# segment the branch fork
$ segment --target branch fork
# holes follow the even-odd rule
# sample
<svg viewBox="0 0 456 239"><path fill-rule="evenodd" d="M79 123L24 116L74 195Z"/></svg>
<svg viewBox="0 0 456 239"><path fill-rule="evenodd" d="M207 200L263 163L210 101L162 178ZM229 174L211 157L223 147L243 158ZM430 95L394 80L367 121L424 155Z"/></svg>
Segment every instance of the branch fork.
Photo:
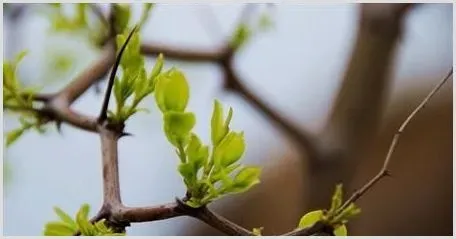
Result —
<svg viewBox="0 0 456 239"><path fill-rule="evenodd" d="M44 103L44 108L36 111L43 114L44 119L48 121L54 120L58 124L65 123L87 131L99 134L102 148L103 188L103 204L96 216L90 222L94 222L104 219L117 231L124 231L126 227L133 223L161 220L182 216L189 216L197 219L229 235L254 235L252 232L211 211L206 205L200 208L192 208L184 203L186 199L176 198L175 202L155 206L143 207L126 207L121 201L118 165L118 139L126 135L123 124L113 124L109 122L106 115L113 84L114 78L125 44L116 58L114 42L107 38L101 58L78 76L68 85L56 94L39 94L33 97L36 101ZM164 46L142 44L141 49L142 53L152 56L162 53L168 58L188 61L205 62L211 62L216 64L222 69L225 79L225 89L236 92L257 108L285 132L306 151L312 161L321 158L320 149L316 147L316 137L295 127L245 87L234 69L233 62L236 51L228 45L214 51L190 51ZM390 175L388 166L399 138L404 129L411 120L452 75L452 68L447 76L441 81L403 123L395 135L381 170L368 183L358 190L339 208L339 212L360 198L382 178ZM114 67L111 73L100 113L97 118L80 113L72 110L70 105L93 85L106 75L114 63ZM378 7L367 4L361 18L373 17L367 23L372 25L374 33L385 28L378 28L379 17L386 11L392 11L388 19L397 22L411 5L405 4L377 5ZM333 228L323 222L318 222L310 227L292 231L283 235L289 236L320 235L332 235ZM111 23L106 19L105 23L109 28ZM99 17L104 19L103 15L99 12ZM131 38L132 31L126 42ZM245 20L245 13L241 20ZM398 32L400 26L396 25ZM347 73L347 79L351 76ZM393 31L393 35L398 33ZM389 51L392 46L388 46Z"/></svg>

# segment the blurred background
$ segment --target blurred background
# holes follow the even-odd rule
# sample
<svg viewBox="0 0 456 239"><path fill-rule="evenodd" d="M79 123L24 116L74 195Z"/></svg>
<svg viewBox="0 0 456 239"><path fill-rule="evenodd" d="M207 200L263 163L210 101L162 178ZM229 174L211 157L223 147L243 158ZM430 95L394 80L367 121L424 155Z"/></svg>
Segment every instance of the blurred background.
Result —
<svg viewBox="0 0 456 239"><path fill-rule="evenodd" d="M359 4L284 4L275 6L271 13L272 26L269 30L255 34L236 56L236 69L248 87L274 109L295 124L314 133L322 129L336 94L352 49L357 28ZM452 82L449 82L416 118L401 139L392 164L393 177L382 182L358 202L364 212L350 223L350 235L450 235L452 231ZM185 72L191 88L189 107L197 116L196 132L207 143L210 138L209 125L213 99L220 99L224 105L234 107L233 130L244 130L247 143L245 163L263 166L262 184L244 195L232 196L214 203L213 207L217 212L248 228L264 226L265 234L282 233L293 229L305 211L306 179L305 170L300 167L299 154L283 134L254 108L234 93L226 93L222 86L222 75L218 66L166 60L166 68L177 66ZM41 236L45 222L56 219L52 206L58 206L70 213L75 213L82 203L90 203L93 215L101 204L102 194L100 142L98 136L63 124L61 135L51 124L46 134L28 133L4 152L4 168L8 169L8 176L4 184L4 235ZM446 73L452 65L452 4L422 4L407 15L404 34L397 51L389 96L379 135L370 141L353 181L347 187L352 190L364 184L379 168L395 130L415 106ZM27 49L29 53L19 67L19 78L27 85L44 86L42 92L54 92L61 88L96 59L100 52L92 47L83 36L52 32L49 28L50 22L40 4L3 4L3 40L4 60L13 58L18 52ZM178 160L163 133L161 115L151 98L142 105L150 109L150 114L140 113L129 120L126 127L135 136L121 139L119 147L121 191L125 205L137 206L167 203L186 192L176 168ZM141 31L143 42L155 42L192 49L209 49L218 47L230 37L243 6L242 4L158 4L151 13L151 17ZM135 224L127 230L129 235L182 235L215 234L211 229L194 219L182 217L156 222ZM77 110L95 115L101 107L102 96L92 88L72 106ZM4 113L4 132L19 126L17 118ZM135 19L139 18L143 5L133 5ZM147 57L147 64L152 67L155 59Z"/></svg>

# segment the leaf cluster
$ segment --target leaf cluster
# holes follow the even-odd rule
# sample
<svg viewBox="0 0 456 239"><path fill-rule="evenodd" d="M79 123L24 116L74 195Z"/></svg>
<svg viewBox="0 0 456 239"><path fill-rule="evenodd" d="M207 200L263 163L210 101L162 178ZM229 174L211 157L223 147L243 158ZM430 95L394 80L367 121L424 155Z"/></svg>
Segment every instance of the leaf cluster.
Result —
<svg viewBox="0 0 456 239"><path fill-rule="evenodd" d="M51 22L51 29L56 32L75 33L79 33L83 32L88 34L90 42L94 45L100 47L109 38L110 30L110 26L106 25L109 19L100 20L99 18L104 16L97 16L99 20L94 22L93 23L90 17L93 12L92 6L90 6L91 3L86 3L70 4L73 13L72 15L68 15L61 3L48 4L51 6L51 14L49 14ZM131 4L127 4L113 3L111 9L113 18L112 27L116 33L123 33L128 29L132 13ZM140 18L140 25L144 24L150 16L150 11L153 9L154 3L143 3L142 14Z"/></svg>
<svg viewBox="0 0 456 239"><path fill-rule="evenodd" d="M355 216L361 212L361 209L356 206L353 202L346 208L340 212L338 212L343 202L343 195L342 184L337 185L331 201L331 206L329 210L318 210L312 211L306 214L301 218L299 223L298 228L303 228L310 227L317 222L323 221L334 227L334 235L339 236L347 236L348 233L345 225L349 219Z"/></svg>
<svg viewBox="0 0 456 239"><path fill-rule="evenodd" d="M58 207L54 207L54 211L58 216L60 220L47 223L44 230L44 236L72 236L79 232L83 236L124 236L124 233L116 233L110 228L106 224L104 219L92 224L89 220L88 215L89 217L90 206L87 204L83 204L77 213L74 219Z"/></svg>
<svg viewBox="0 0 456 239"><path fill-rule="evenodd" d="M230 107L228 114L224 119L222 105L215 99L211 123L211 147L202 143L200 139L192 130L196 122L194 113L185 111L189 98L189 88L186 78L182 72L175 68L171 68L157 77L155 97L157 105L163 114L164 126L164 131L168 140L176 149L180 162L178 169L186 185L188 198L186 202L189 206L197 208L203 206L224 195L244 192L259 182L260 168L242 165L238 162L244 153L245 149L245 144L243 132L235 132L231 130L229 125L233 115L233 111Z"/></svg>
<svg viewBox="0 0 456 239"><path fill-rule="evenodd" d="M28 130L32 128L43 134L44 130L42 117L36 112L33 98L38 89L31 87L26 87L22 84L17 75L17 66L23 59L28 52L24 51L19 53L13 61L5 61L3 64L3 100L4 110L7 111L19 114L19 121L22 126L7 133L6 142L7 147L13 143Z"/></svg>
<svg viewBox="0 0 456 239"><path fill-rule="evenodd" d="M163 55L160 54L152 70L148 73L146 72L144 58L140 52L140 38L139 33L134 32L130 41L126 47L120 62L120 67L122 71L122 75L120 78L116 76L114 82L113 90L116 103L116 111L108 111L108 116L111 122L118 123L123 123L132 115L140 111L147 111L146 109L138 108L139 103L148 95L154 93L156 77L160 74L164 63ZM124 45L127 38L127 34L117 35L116 42L119 50Z"/></svg>

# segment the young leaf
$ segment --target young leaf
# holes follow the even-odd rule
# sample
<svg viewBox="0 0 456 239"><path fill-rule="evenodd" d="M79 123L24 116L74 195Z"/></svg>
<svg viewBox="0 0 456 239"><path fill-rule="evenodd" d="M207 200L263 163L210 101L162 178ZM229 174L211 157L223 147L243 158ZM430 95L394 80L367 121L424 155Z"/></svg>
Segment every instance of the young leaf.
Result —
<svg viewBox="0 0 456 239"><path fill-rule="evenodd" d="M231 120L232 116L232 109L230 108L227 119L224 123L223 116L223 108L219 101L215 99L214 104L213 112L211 120L211 136L212 144L216 147L228 133L229 131L229 124Z"/></svg>
<svg viewBox="0 0 456 239"><path fill-rule="evenodd" d="M205 165L209 155L209 149L208 147L203 145L197 135L192 133L187 147L186 149L186 153L195 173L196 174L200 168L201 168Z"/></svg>
<svg viewBox="0 0 456 239"><path fill-rule="evenodd" d="M252 34L251 30L247 24L239 24L236 29L233 35L231 42L231 47L235 49L237 49L244 45L249 39L250 38Z"/></svg>
<svg viewBox="0 0 456 239"><path fill-rule="evenodd" d="M338 209L342 204L343 197L342 184L338 184L336 187L335 191L332 198L331 205L329 212L331 213Z"/></svg>
<svg viewBox="0 0 456 239"><path fill-rule="evenodd" d="M193 113L189 113L175 112L171 111L164 114L164 130L166 135L168 139L174 146L179 147L181 143L183 143L196 123L195 117Z"/></svg>
<svg viewBox="0 0 456 239"><path fill-rule="evenodd" d="M153 91L155 88L156 81L155 83L155 81L157 76L161 73L164 63L164 59L163 54L160 53L152 70L151 71L151 72L148 79L150 85Z"/></svg>
<svg viewBox="0 0 456 239"><path fill-rule="evenodd" d="M261 169L257 167L243 167L238 173L235 177L234 182L230 191L235 193L239 193L244 192L248 190L253 186L259 183L259 177L261 173Z"/></svg>
<svg viewBox="0 0 456 239"><path fill-rule="evenodd" d="M351 204L335 217L331 220L334 223L346 223L348 220L349 219L357 215L361 212L361 209L357 207L354 203L351 203Z"/></svg>
<svg viewBox="0 0 456 239"><path fill-rule="evenodd" d="M16 57L14 65L15 63L15 65L19 64L28 53L28 51L26 50L22 50L24 51L19 52Z"/></svg>
<svg viewBox="0 0 456 239"><path fill-rule="evenodd" d="M158 76L156 85L155 94L156 102L162 112L172 111L183 112L187 106L189 95L189 87L185 77L182 72L174 68L169 71Z"/></svg>
<svg viewBox="0 0 456 239"><path fill-rule="evenodd" d="M150 92L147 86L146 76L146 72L144 68L141 68L136 80L134 88L135 88L135 103L140 101L143 98Z"/></svg>
<svg viewBox="0 0 456 239"><path fill-rule="evenodd" d="M218 146L214 152L214 158L216 166L220 166L220 167L224 168L236 162L240 159L243 154L245 150L245 145L243 133L230 132L227 136L225 136Z"/></svg>
<svg viewBox="0 0 456 239"><path fill-rule="evenodd" d="M45 225L44 236L72 236L78 230L65 223L59 222L50 222Z"/></svg>
<svg viewBox="0 0 456 239"><path fill-rule="evenodd" d="M204 205L202 202L192 197L191 199L186 201L185 204L189 206L194 208L198 208Z"/></svg>
<svg viewBox="0 0 456 239"><path fill-rule="evenodd" d="M179 172L185 180L186 183L188 187L190 187L195 183L196 179L196 174L191 163L181 163L180 165L179 163L178 170Z"/></svg>
<svg viewBox="0 0 456 239"><path fill-rule="evenodd" d="M154 6L156 4L152 3L145 3L143 9L141 17L139 23L140 21L140 25L143 25L149 17L150 13L150 12Z"/></svg>
<svg viewBox="0 0 456 239"><path fill-rule="evenodd" d="M305 228L310 227L317 222L324 219L324 212L321 210L315 210L317 211L312 211L306 214L301 218L299 223L298 228ZM335 226L334 232L333 230L335 236L347 236L347 230L346 225L342 224L336 227Z"/></svg>
<svg viewBox="0 0 456 239"><path fill-rule="evenodd" d="M88 236L95 235L95 229L93 225L88 221L88 216L90 208L91 207L87 204L83 204L78 212L76 216L76 221L78 225L82 235L86 235Z"/></svg>
<svg viewBox="0 0 456 239"><path fill-rule="evenodd" d="M8 147L18 139L25 131L25 129L21 127L21 128L16 129L11 131L7 133L6 146L7 147Z"/></svg>
<svg viewBox="0 0 456 239"><path fill-rule="evenodd" d="M261 236L262 234L262 230L265 228L261 227L259 228L253 228L252 233L256 236Z"/></svg>
<svg viewBox="0 0 456 239"><path fill-rule="evenodd" d="M72 226L73 228L77 228L77 225L75 221L66 213L61 209L58 207L54 207L54 210L57 215L58 215L61 220L67 224Z"/></svg>

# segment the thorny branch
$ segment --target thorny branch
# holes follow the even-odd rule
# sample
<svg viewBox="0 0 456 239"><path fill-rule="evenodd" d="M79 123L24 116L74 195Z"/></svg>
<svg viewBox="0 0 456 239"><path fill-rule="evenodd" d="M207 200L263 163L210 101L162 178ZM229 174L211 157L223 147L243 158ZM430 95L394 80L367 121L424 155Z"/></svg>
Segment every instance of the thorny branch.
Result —
<svg viewBox="0 0 456 239"><path fill-rule="evenodd" d="M339 208L338 212L342 211L357 200L376 184L382 178L389 175L388 167L390 163L392 155L395 150L400 137L404 130L410 122L420 110L422 110L429 101L448 80L453 74L453 69L450 69L446 77L443 78L431 91L415 109L411 113L405 120L401 125L395 134L392 141L385 159L382 167L378 173L367 183L361 188L352 194L352 196Z"/></svg>
<svg viewBox="0 0 456 239"><path fill-rule="evenodd" d="M106 120L106 112L109 101L113 78L120 60L121 52L115 61L115 46L112 40L113 34L110 34L104 45L101 57L64 88L55 94L39 94L34 96L34 100L45 104L44 108L37 110L58 123L66 123L74 126L100 135L102 148L103 182L103 205L97 214L91 221L95 222L102 219L107 219L111 226L121 231L132 223L153 221L182 216L188 216L193 217L229 235L253 235L252 232L215 213L205 206L200 208L192 208L183 203L185 199L176 199L176 202L161 205L146 207L127 207L122 204L120 190L117 148L118 140L122 135L123 128L113 127ZM235 91L258 109L278 126L307 151L311 158L320 156L314 144L314 137L292 125L243 85L242 81L234 69L233 63L236 51L228 45L223 46L214 50L194 50L182 49L156 44L141 44L141 52L152 57L162 53L169 59L199 62L208 62L217 64L223 71L225 79L225 89ZM70 106L75 101L93 85L106 75L115 62L116 63L109 81L101 112L98 119L72 110ZM337 211L340 212L363 195L381 179L388 174L388 166L400 136L404 129L412 119L449 78L452 74L452 69L448 74L431 92L415 110L408 116L395 135L381 170L367 183L353 194ZM332 227L322 222L317 222L313 226L289 232L283 235L295 236L316 235L332 235ZM389 10L393 20L402 14L409 8L410 4L396 5L397 7L382 5L383 9ZM112 27L112 21L108 21L94 4L91 4L92 9L107 27ZM247 5L239 21L246 21L251 13L253 5ZM379 12L370 12L374 16Z"/></svg>

